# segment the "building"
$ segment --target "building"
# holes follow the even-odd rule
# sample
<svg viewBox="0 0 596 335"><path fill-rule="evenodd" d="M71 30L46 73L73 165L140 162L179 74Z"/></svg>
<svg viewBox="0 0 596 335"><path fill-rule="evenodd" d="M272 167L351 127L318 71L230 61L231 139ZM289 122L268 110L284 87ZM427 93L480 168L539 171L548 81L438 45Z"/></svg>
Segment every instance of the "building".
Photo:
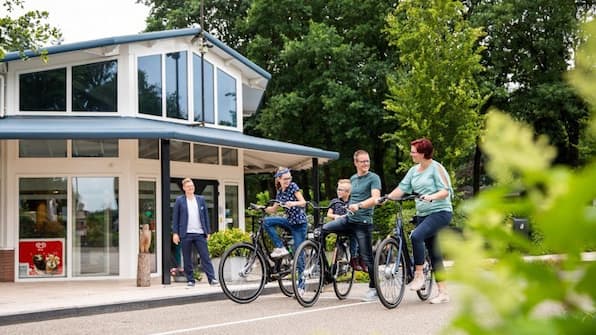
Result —
<svg viewBox="0 0 596 335"><path fill-rule="evenodd" d="M109 38L48 47L49 62L45 63L34 54L28 52L29 60L23 61L18 53L9 53L0 62L0 264L2 281L101 278L135 278L140 224L148 223L153 234L151 248L152 272L169 283L168 267L170 252L170 209L176 196L181 194L180 181L185 177L193 177L198 192L207 198L213 231L234 227L244 229L244 174L258 172L271 172L278 166L288 166L294 169L309 169L339 157L336 152L243 135L243 116L256 112L271 75L212 36L192 28Z"/></svg>

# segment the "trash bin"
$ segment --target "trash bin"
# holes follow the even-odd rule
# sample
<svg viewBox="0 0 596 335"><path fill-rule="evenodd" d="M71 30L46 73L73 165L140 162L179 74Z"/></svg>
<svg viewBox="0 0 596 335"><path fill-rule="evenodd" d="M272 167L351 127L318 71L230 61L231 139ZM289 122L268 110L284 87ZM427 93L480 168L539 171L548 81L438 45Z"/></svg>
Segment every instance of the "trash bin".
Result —
<svg viewBox="0 0 596 335"><path fill-rule="evenodd" d="M530 228L529 222L527 218L513 217L513 230L529 238L531 233Z"/></svg>

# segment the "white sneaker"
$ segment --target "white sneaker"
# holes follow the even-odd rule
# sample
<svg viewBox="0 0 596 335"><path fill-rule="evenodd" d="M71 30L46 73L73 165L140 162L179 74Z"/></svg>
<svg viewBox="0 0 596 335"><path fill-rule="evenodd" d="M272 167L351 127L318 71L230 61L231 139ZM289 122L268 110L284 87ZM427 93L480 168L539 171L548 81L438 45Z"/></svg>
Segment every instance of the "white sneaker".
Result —
<svg viewBox="0 0 596 335"><path fill-rule="evenodd" d="M438 295L433 298L429 300L429 303L434 304L446 303L450 301L450 299L449 295L445 292L440 292Z"/></svg>
<svg viewBox="0 0 596 335"><path fill-rule="evenodd" d="M370 288L367 292L362 298L361 301L366 302L376 301L378 298L377 292L375 288Z"/></svg>
<svg viewBox="0 0 596 335"><path fill-rule="evenodd" d="M277 258L285 256L289 254L289 251L284 247L280 247L282 248L274 248L273 252L269 255L273 258Z"/></svg>
<svg viewBox="0 0 596 335"><path fill-rule="evenodd" d="M415 291L417 291L423 288L425 284L425 279L424 275L420 274L421 275L415 274L415 276L410 285L410 290Z"/></svg>

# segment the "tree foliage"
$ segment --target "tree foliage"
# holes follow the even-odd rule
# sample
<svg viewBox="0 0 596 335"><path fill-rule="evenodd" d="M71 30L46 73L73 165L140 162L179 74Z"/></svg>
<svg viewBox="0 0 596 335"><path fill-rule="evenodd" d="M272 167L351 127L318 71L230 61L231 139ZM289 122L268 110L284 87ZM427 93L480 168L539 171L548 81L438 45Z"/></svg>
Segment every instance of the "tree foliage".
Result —
<svg viewBox="0 0 596 335"><path fill-rule="evenodd" d="M492 105L533 126L537 134L546 134L558 150L558 155L554 162L577 166L580 162L580 140L587 124L588 108L564 79L563 75L573 61L573 50L580 41L578 28L585 15L595 13L594 1L544 0L473 0L465 2L470 9L469 21L475 26L484 27L487 34L481 43L486 46L482 62L487 70L481 77L488 90L494 93L491 100Z"/></svg>
<svg viewBox="0 0 596 335"><path fill-rule="evenodd" d="M535 137L531 126L514 121L508 114L494 111L488 115L486 132L482 142L483 151L488 157L488 171L496 182L494 186L482 192L474 199L466 202L464 208L468 216L465 241L453 240L445 244L445 249L456 264L450 273L451 279L464 284L463 307L453 320L447 333L488 334L591 334L595 328L594 309L596 270L596 262L581 262L581 252L595 248L596 224L596 208L593 204L596 194L596 159L578 170L559 165L551 165L556 153L545 136ZM570 76L572 86L583 95L592 107L591 132L596 134L596 102L592 83L596 81L594 54L596 43L596 21L588 26L589 42L577 55L577 66ZM556 259L528 262L522 255L535 252L536 246L511 230L508 220L512 213L530 218L533 229L540 232L543 237L540 247L562 256ZM523 197L512 199L506 195L519 190L525 190ZM485 259L496 259L496 263L487 263Z"/></svg>
<svg viewBox="0 0 596 335"><path fill-rule="evenodd" d="M1 7L6 11L6 16L0 16L0 59L3 59L6 53L12 51L18 51L23 59L27 58L25 51L30 50L42 56L42 60L46 61L45 51L41 48L49 43L56 44L60 42L62 37L61 32L57 29L44 22L48 17L48 11L43 11L31 10L18 17L14 18L10 14L15 12L19 9L24 9L25 0L4 0Z"/></svg>
<svg viewBox="0 0 596 335"><path fill-rule="evenodd" d="M440 0L416 1L401 1L396 10L387 19L390 44L397 47L399 55L399 63L394 73L388 78L390 95L385 103L390 114L387 119L392 122L394 132L386 134L385 138L396 143L399 148L405 152L409 152L409 142L414 139L424 137L431 139L441 160L452 169L457 159L469 154L474 145L480 126L478 111L486 99L480 95L474 76L482 70L480 53L483 49L477 46L477 41L482 35L481 29L474 28L464 19L465 9L459 1ZM410 162L403 162L405 167Z"/></svg>

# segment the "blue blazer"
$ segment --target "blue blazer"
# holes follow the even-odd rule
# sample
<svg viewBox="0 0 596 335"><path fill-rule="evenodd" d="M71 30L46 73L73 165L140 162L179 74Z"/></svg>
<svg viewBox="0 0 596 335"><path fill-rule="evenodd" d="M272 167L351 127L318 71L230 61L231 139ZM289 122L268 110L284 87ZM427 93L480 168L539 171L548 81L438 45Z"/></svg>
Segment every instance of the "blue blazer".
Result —
<svg viewBox="0 0 596 335"><path fill-rule="evenodd" d="M187 233L188 225L188 211L186 198L185 194L176 198L176 201L174 207L172 232L178 234L181 239L185 237ZM204 197L199 195L195 195L196 201L198 205L199 209L199 214L203 231L207 234L210 234L210 227L208 214L206 202Z"/></svg>

